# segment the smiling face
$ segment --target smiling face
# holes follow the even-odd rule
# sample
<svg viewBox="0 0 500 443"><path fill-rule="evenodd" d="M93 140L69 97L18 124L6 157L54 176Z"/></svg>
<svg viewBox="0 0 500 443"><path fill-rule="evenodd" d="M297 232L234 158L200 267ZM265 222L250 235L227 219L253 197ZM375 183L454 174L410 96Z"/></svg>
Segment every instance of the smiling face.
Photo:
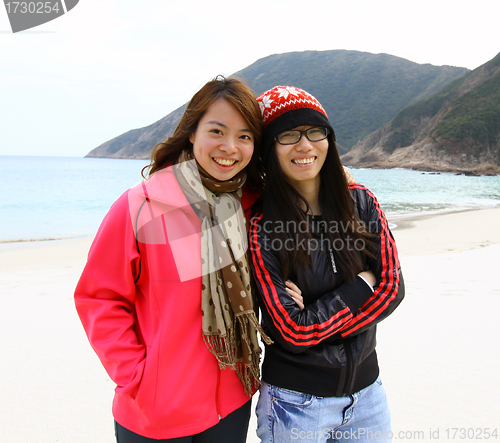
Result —
<svg viewBox="0 0 500 443"><path fill-rule="evenodd" d="M290 145L281 145L276 140L275 145L276 155L281 168L288 181L294 188L299 189L306 185L312 184L319 187L320 179L319 173L326 159L329 143L327 138L319 141L309 141L304 133L298 143ZM299 126L292 129L304 131L314 126Z"/></svg>
<svg viewBox="0 0 500 443"><path fill-rule="evenodd" d="M193 145L193 154L200 166L215 179L223 181L229 180L245 168L250 161L254 148L254 136L248 124L236 107L225 99L221 98L212 103L199 122L196 131L188 138Z"/></svg>

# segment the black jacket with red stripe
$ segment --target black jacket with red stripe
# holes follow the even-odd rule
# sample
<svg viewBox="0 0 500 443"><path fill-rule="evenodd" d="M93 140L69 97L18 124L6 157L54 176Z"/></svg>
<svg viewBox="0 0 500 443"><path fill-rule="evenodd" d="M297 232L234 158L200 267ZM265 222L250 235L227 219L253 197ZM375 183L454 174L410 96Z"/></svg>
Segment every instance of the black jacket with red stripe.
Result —
<svg viewBox="0 0 500 443"><path fill-rule="evenodd" d="M313 238L307 246L311 264L306 268L299 268L290 279L301 289L305 307L302 311L286 291L277 248L284 247L272 233L279 226L270 222L257 210L250 222L250 245L251 261L258 290L264 330L275 342L266 347L262 371L264 382L284 388L325 397L349 395L366 387L375 381L379 373L376 351L376 325L394 311L404 296L404 286L395 241L389 229L387 221L374 195L364 186L355 183L350 188L359 217L376 237L374 257L362 256L365 269L373 272L378 280L373 290L359 275L352 281L346 282L341 270L335 263L335 250L349 245L327 243L321 233L326 229L342 229L341 225L318 218L311 218ZM362 246L354 243L349 247Z"/></svg>

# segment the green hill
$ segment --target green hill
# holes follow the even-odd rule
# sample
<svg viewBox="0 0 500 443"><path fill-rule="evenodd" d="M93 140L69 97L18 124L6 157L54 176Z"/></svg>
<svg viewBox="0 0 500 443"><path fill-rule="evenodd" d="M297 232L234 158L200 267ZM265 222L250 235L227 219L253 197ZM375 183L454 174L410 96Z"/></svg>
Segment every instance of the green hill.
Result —
<svg viewBox="0 0 500 443"><path fill-rule="evenodd" d="M347 154L343 157L344 161L354 166L375 167L411 167L423 169L473 171L480 173L499 173L500 169L500 53L495 58L461 78L454 81L438 92L404 109L390 122L359 143Z"/></svg>
<svg viewBox="0 0 500 443"><path fill-rule="evenodd" d="M244 76L257 94L279 84L296 86L306 90L319 99L325 108L336 131L339 144L347 148L351 147L358 141L392 119L397 113L412 103L439 90L451 81L464 75L469 71L463 68L444 66L422 65L401 58L386 54L372 54L355 51L338 50L334 51L312 51L288 53L267 57L256 62L238 73Z"/></svg>
<svg viewBox="0 0 500 443"><path fill-rule="evenodd" d="M389 121L399 112L416 101L438 91L454 80L468 73L468 69L446 66L421 65L398 57L385 54L373 54L355 51L336 50L334 51L306 51L272 55L259 60L235 74L246 79L257 95L276 85L290 85L303 88L318 98L325 108L336 131L338 142L347 150L364 137ZM88 157L147 158L155 144L165 139L172 133L183 110L183 106L148 127L132 130L101 145L89 153Z"/></svg>
<svg viewBox="0 0 500 443"><path fill-rule="evenodd" d="M485 66L485 70L491 71L493 75L483 83L449 103L449 111L436 127L432 134L444 142L461 142L471 148L499 146L500 138L500 53L494 59ZM480 154L480 148L477 153L469 150L470 154Z"/></svg>

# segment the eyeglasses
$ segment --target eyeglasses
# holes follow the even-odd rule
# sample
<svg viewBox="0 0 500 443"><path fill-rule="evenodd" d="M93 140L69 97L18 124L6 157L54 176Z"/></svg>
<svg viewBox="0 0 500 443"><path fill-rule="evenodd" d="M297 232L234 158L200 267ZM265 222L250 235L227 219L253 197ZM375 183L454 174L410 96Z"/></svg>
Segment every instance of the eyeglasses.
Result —
<svg viewBox="0 0 500 443"><path fill-rule="evenodd" d="M303 134L305 134L308 140L313 142L320 141L328 137L330 130L326 127L313 127L306 130L291 130L283 132L277 135L275 139L279 143L283 145L288 145L295 144L299 142Z"/></svg>

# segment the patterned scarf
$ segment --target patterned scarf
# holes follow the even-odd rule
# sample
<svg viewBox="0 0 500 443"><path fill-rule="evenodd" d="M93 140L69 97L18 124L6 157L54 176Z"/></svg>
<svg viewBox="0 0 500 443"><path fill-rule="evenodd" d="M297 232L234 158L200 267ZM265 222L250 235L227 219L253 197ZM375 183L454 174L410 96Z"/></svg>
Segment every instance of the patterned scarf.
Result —
<svg viewBox="0 0 500 443"><path fill-rule="evenodd" d="M202 283L202 330L205 343L218 360L220 369L228 367L235 370L247 393L251 397L254 388L258 388L260 384L260 349L257 336L257 330L263 339L267 344L273 343L263 331L255 314L251 279L247 259L247 240L246 219L241 206L241 190L247 175L243 170L229 181L218 181L205 172L189 154L183 153L174 169L178 181L188 201L202 223L201 239Z"/></svg>

